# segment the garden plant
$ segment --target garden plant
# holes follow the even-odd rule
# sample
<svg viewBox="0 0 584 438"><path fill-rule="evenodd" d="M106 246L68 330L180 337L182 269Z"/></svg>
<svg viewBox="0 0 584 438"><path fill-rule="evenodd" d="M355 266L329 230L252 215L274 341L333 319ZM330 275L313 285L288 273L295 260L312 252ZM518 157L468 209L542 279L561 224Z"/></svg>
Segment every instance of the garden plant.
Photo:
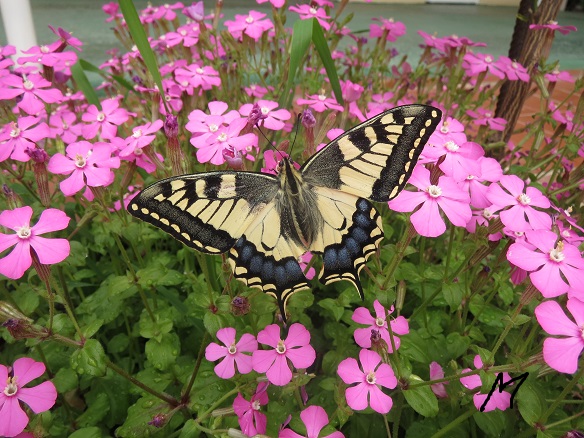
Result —
<svg viewBox="0 0 584 438"><path fill-rule="evenodd" d="M15 47L0 47L0 323L0 437L244 437L418 437L422 436L581 437L584 430L584 265L581 249L584 231L580 224L584 184L584 80L560 68L550 56L551 41L577 29L552 22L532 22L528 31L543 37L541 57L529 68L506 56L494 57L485 45L462 36L431 35L416 29L423 54L414 60L400 54L399 39L407 29L397 18L376 17L367 29L353 29L345 1L314 0L308 4L270 0L272 15L252 10L242 15L224 16L221 2L150 6L137 12L130 0L103 5L105 20L125 49L111 49L108 61L96 67L83 58L83 42L63 28L52 29L56 37L14 59ZM307 253L299 260L311 287L292 295L283 316L273 298L234 279L225 255L208 255L189 249L160 230L131 216L125 208L141 189L163 178L188 173L230 169L275 173L282 156L300 164L346 130L390 108L417 103L439 108L444 116L427 143L405 190L387 204L376 206L383 220L384 239L361 273L364 301L350 282L318 283L321 257ZM528 85L530 99L539 99L539 110L510 125L497 103L504 87L519 81ZM572 92L558 99L557 81L573 83Z"/></svg>

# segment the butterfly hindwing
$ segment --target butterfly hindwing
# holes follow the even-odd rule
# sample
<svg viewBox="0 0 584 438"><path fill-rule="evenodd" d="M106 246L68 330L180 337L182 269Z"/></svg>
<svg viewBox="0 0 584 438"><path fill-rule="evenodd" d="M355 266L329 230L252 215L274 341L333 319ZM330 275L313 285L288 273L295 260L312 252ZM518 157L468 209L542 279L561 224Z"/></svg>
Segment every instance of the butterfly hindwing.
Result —
<svg viewBox="0 0 584 438"><path fill-rule="evenodd" d="M440 121L441 113L437 108L421 105L410 105L395 108L382 113L349 130L334 140L313 156L302 166L301 170L304 178L307 182L316 186L324 186L377 202L386 202L396 196L404 187L427 140Z"/></svg>

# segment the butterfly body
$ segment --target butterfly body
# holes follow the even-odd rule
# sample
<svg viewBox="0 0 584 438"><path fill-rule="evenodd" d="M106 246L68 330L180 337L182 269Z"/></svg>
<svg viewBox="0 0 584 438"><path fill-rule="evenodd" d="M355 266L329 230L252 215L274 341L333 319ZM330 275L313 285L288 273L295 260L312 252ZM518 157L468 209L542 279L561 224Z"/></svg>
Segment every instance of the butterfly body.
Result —
<svg viewBox="0 0 584 438"><path fill-rule="evenodd" d="M363 297L359 274L368 257L376 251L383 237L381 217L369 201L386 202L396 196L404 187L426 141L440 120L440 110L422 105L411 105L387 111L344 133L310 158L298 171L287 157L279 162L277 175L251 172L221 171L179 176L160 181L144 189L127 207L131 214L160 228L190 247L211 254L227 252L234 276L249 286L259 288L275 297L284 317L286 300L295 292L310 287L297 260L308 251L322 255L324 265L319 280L325 284L341 280L351 281Z"/></svg>

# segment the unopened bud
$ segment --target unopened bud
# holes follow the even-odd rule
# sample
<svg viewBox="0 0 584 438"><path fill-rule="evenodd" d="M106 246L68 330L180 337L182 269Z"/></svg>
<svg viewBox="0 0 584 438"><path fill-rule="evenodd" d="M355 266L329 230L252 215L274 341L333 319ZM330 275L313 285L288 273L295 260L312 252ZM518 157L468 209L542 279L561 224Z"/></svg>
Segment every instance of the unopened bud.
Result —
<svg viewBox="0 0 584 438"><path fill-rule="evenodd" d="M249 301L246 297L240 296L236 296L231 303L231 309L232 313L236 316L241 316L249 313L250 305Z"/></svg>
<svg viewBox="0 0 584 438"><path fill-rule="evenodd" d="M159 428L163 427L167 422L168 418L165 414L156 414L148 424L149 425Z"/></svg>

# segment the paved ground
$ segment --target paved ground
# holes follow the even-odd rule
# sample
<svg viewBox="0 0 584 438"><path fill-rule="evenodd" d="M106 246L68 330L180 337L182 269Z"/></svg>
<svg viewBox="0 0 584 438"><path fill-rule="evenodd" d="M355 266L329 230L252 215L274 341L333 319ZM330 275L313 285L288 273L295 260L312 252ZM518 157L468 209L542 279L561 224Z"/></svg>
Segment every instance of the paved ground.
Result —
<svg viewBox="0 0 584 438"><path fill-rule="evenodd" d="M408 54L413 63L421 51L418 46L422 40L415 32L419 29L442 36L453 34L469 37L473 40L487 43L488 47L480 50L497 55L506 55L512 33L516 12L516 8L467 5L440 5L436 4L418 5L372 4L354 3L348 5L346 12L355 14L352 22L349 26L354 30L367 30L372 17L394 18L407 24L408 34L397 41L396 46L401 53ZM31 0L38 42L43 43L53 41L54 37L47 28L49 24L62 27L72 32L86 44L82 56L94 63L100 63L106 59L105 50L117 45L117 41L105 22L105 16L100 8L106 2L102 0ZM560 24L577 26L579 31L566 36L558 35L552 49L552 58L560 60L562 69L584 69L584 12L562 12L558 18ZM258 5L252 0L226 0L224 9L225 19L231 19L237 13L243 13L251 9L270 13L269 4ZM6 44L3 28L0 22L0 44ZM144 0L135 0L136 7L144 7L148 2ZM174 3L167 0L149 0L153 4ZM210 5L214 5L215 1L205 1Z"/></svg>

